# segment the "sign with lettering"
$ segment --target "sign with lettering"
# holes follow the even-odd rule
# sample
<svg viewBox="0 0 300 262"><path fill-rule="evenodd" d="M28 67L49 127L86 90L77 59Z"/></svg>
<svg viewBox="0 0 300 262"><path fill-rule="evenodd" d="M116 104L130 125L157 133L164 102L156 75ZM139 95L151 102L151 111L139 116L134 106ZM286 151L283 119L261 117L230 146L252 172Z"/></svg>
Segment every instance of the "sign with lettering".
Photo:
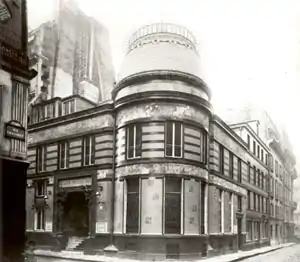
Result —
<svg viewBox="0 0 300 262"><path fill-rule="evenodd" d="M4 125L5 130L4 131L4 135L6 138L15 139L23 141L25 141L26 135L25 129L21 124L16 121L10 121Z"/></svg>
<svg viewBox="0 0 300 262"><path fill-rule="evenodd" d="M88 178L75 179L65 180L61 180L59 183L60 187L65 187L63 188L72 187L77 187L89 185L89 187L92 183L92 179L90 177Z"/></svg>
<svg viewBox="0 0 300 262"><path fill-rule="evenodd" d="M52 232L52 228L53 226L52 222L46 222L45 225L45 231L50 232Z"/></svg>
<svg viewBox="0 0 300 262"><path fill-rule="evenodd" d="M107 222L97 222L96 225L96 233L107 233Z"/></svg>

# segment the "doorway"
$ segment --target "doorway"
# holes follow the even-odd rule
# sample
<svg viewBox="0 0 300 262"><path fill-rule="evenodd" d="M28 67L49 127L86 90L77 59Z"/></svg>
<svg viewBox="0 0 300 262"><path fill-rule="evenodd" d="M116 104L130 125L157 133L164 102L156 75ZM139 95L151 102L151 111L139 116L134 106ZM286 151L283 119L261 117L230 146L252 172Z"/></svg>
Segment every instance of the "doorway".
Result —
<svg viewBox="0 0 300 262"><path fill-rule="evenodd" d="M83 191L74 191L72 192L68 192L66 198L63 209L64 209L63 216L63 226L65 231L71 236L87 236L89 232L89 209L88 202Z"/></svg>

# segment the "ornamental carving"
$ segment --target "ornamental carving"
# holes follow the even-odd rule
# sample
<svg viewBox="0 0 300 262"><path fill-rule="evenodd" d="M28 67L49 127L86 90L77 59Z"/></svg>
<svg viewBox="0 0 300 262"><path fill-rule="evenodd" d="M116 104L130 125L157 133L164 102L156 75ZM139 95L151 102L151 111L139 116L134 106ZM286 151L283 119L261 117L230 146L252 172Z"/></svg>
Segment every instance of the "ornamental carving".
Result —
<svg viewBox="0 0 300 262"><path fill-rule="evenodd" d="M116 122L117 126L122 125L130 121L141 118L148 118L152 117L154 118L161 117L179 119L186 119L191 120L202 125L208 130L209 119L207 115L203 111L191 106L175 104L150 103L145 105L138 105L126 108L119 113L116 118Z"/></svg>
<svg viewBox="0 0 300 262"><path fill-rule="evenodd" d="M247 194L247 190L239 186L228 181L217 176L211 175L210 176L210 183L215 184L215 185L223 187L243 195L246 196Z"/></svg>
<svg viewBox="0 0 300 262"><path fill-rule="evenodd" d="M116 175L117 177L121 177L133 175L139 175L160 174L170 174L187 175L199 177L206 179L208 178L208 174L207 170L191 165L180 164L172 163L166 163L164 164L141 164L129 165L117 168L116 169Z"/></svg>

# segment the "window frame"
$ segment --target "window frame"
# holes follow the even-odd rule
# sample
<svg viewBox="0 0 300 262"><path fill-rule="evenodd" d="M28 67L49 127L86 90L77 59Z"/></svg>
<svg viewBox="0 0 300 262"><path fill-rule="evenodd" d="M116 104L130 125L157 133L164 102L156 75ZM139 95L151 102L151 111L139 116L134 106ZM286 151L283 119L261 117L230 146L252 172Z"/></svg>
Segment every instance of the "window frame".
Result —
<svg viewBox="0 0 300 262"><path fill-rule="evenodd" d="M142 141L142 124L140 123L134 123L136 124L132 124L126 127L126 158L130 160L131 159L138 159L142 157L142 146L143 142ZM131 157L129 156L130 152L130 148L131 146L129 145L130 141L129 137L130 137L131 128L133 128L133 147L132 145L133 151L133 156ZM137 144L137 129L140 133L140 145L138 145ZM140 155L137 155L137 150L138 146L140 146Z"/></svg>
<svg viewBox="0 0 300 262"><path fill-rule="evenodd" d="M46 172L47 164L46 166L47 158L47 145L39 145L41 146L37 146L36 151L36 173L39 173Z"/></svg>
<svg viewBox="0 0 300 262"><path fill-rule="evenodd" d="M221 175L224 175L224 168L225 164L224 159L224 146L221 144L219 144L219 171Z"/></svg>
<svg viewBox="0 0 300 262"><path fill-rule="evenodd" d="M95 135L87 135L82 138L82 166L90 166L95 165ZM86 141L88 140L89 144L88 148L89 148L88 160L88 164L86 164L86 156L87 145Z"/></svg>
<svg viewBox="0 0 300 262"><path fill-rule="evenodd" d="M65 169L69 168L69 160L70 152L69 154L70 149L70 145L69 141L65 140L66 141L60 141L58 144L58 151L59 149L58 158L58 169ZM64 158L62 159L62 148L64 145ZM64 166L62 167L62 160L65 160L64 161Z"/></svg>
<svg viewBox="0 0 300 262"><path fill-rule="evenodd" d="M183 136L183 125L181 122L175 121L167 121L165 124L165 157L172 158L183 158ZM176 142L176 124L179 124L180 126L180 156L176 156L176 146L179 146L175 144ZM168 155L168 147L169 145L167 144L168 140L168 124L172 124L172 145L171 143L172 149L172 155Z"/></svg>

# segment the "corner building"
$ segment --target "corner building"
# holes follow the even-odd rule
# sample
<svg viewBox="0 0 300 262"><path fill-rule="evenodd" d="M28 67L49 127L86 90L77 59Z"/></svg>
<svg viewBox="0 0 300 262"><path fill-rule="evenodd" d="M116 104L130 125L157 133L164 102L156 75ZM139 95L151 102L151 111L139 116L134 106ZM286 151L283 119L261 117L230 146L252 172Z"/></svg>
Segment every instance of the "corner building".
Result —
<svg viewBox="0 0 300 262"><path fill-rule="evenodd" d="M31 163L27 179L27 237L39 247L61 250L81 250L88 254L116 252L119 257L128 257L140 259L192 259L223 254L265 245L269 243L266 225L269 220L267 205L268 166L261 157L254 154L239 130L243 128L243 134L249 133L255 141L259 139L249 126L232 128L214 114L210 103L211 93L199 74L201 70L195 40L192 34L184 28L173 24L156 24L140 28L130 39L127 53L117 82L112 91L112 100L97 105L78 95L39 102L33 106L29 136L28 158ZM54 107L50 118L40 118L37 112L47 110ZM247 239L247 235L259 232L256 238ZM268 154L268 148L262 144L263 154ZM253 165L258 172L250 171ZM247 203L256 203L252 204L247 208Z"/></svg>
<svg viewBox="0 0 300 262"><path fill-rule="evenodd" d="M208 163L207 158L209 121L211 116L210 91L201 79L197 52L194 38L190 32L184 28L169 24L155 24L139 29L129 41L129 50L120 73L119 81L113 92L115 102L116 114L116 163L115 174L116 178L114 223L115 243L119 251L132 249L138 254L147 254L151 256L172 257L183 257L206 252L207 234L208 230L207 225Z"/></svg>

